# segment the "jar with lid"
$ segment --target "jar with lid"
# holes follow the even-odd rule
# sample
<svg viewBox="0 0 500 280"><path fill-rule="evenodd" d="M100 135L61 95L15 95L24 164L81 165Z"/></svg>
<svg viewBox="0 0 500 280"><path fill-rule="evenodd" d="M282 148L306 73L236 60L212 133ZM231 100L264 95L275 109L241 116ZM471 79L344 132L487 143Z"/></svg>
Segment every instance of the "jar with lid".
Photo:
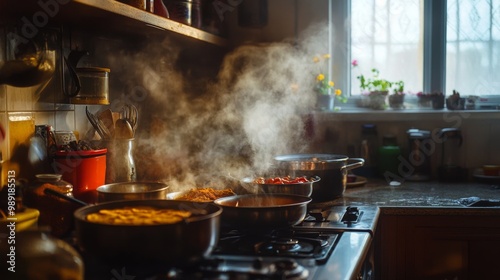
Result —
<svg viewBox="0 0 500 280"><path fill-rule="evenodd" d="M26 186L23 192L23 200L25 205L29 207L38 209L40 213L38 224L41 227L49 227L51 234L57 237L62 238L69 234L73 227L73 212L80 206L70 201L50 194L45 194L45 189L49 189L66 195L73 198L73 186L69 183L61 179L61 174L37 174L36 179L33 183Z"/></svg>

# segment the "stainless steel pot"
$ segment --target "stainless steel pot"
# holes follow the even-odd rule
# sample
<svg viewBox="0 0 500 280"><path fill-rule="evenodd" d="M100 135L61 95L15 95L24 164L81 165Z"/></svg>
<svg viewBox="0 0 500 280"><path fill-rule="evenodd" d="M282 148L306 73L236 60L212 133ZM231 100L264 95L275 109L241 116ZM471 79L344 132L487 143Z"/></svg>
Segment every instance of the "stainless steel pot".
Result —
<svg viewBox="0 0 500 280"><path fill-rule="evenodd" d="M350 158L344 155L326 154L290 154L276 156L277 166L279 171L292 176L318 176L322 179L313 186L313 191L311 197L315 202L329 201L342 196L346 188L347 176L347 171L364 165L364 159L360 158ZM349 162L354 162L349 164Z"/></svg>
<svg viewBox="0 0 500 280"><path fill-rule="evenodd" d="M122 182L118 183L115 183L103 185L96 189L97 193L97 200L99 203L106 202L121 200L135 200L158 199L166 199L167 193L169 188L167 184L156 182Z"/></svg>
<svg viewBox="0 0 500 280"><path fill-rule="evenodd" d="M318 176L313 176L315 177L307 178L310 180L308 182L298 183L272 184L262 183L256 183L255 178L251 177L243 178L241 182L243 186L254 191L257 193L280 194L286 194L306 196L311 196L313 192L313 185L317 183L321 180Z"/></svg>
<svg viewBox="0 0 500 280"><path fill-rule="evenodd" d="M307 204L311 202L311 198L305 196L278 194L250 194L246 195L239 195L221 198L214 201L214 204L221 206L223 210L222 217L222 226L253 229L289 227L300 223L306 217L307 211Z"/></svg>
<svg viewBox="0 0 500 280"><path fill-rule="evenodd" d="M131 201L117 201L82 207L74 212L77 244L82 251L98 260L119 265L172 265L179 266L188 265L211 253L218 241L220 229L220 216L222 208L212 203L202 203L166 200L135 200ZM148 206L163 209L190 210L194 215L181 222L172 224L142 225L143 226L100 224L87 221L88 214L97 212L102 209L113 209L127 207Z"/></svg>

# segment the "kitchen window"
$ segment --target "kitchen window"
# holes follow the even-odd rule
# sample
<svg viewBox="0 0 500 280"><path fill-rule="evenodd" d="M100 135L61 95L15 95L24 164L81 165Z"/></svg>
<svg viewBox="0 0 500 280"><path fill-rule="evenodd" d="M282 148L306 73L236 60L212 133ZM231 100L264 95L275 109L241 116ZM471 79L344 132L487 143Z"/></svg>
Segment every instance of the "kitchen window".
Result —
<svg viewBox="0 0 500 280"><path fill-rule="evenodd" d="M393 81L404 80L406 93L428 92L442 92L449 96L455 89L464 97L471 96L487 96L500 95L500 83L497 78L500 71L500 8L500 0L360 0L344 1L332 0L330 6L330 20L331 18L333 64L343 65L342 69L351 69L350 73L343 74L333 68L332 75L334 80L351 95L350 99L355 100L360 94L359 81L356 77L362 74L370 77L372 68L379 69L381 77ZM350 65L354 59L358 62L357 68Z"/></svg>

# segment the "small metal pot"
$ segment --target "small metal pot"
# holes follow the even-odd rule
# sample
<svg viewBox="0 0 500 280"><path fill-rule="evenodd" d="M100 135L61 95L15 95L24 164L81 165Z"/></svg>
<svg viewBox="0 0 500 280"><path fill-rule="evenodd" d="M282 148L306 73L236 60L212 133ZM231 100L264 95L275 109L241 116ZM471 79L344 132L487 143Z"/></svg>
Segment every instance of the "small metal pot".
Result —
<svg viewBox="0 0 500 280"><path fill-rule="evenodd" d="M307 204L311 202L311 198L304 196L277 194L249 194L247 195L239 195L221 198L214 201L214 204L221 206L223 210L221 221L223 226L254 229L288 227L299 224L306 217L307 211Z"/></svg>
<svg viewBox="0 0 500 280"><path fill-rule="evenodd" d="M319 176L321 181L313 185L313 191L311 197L314 202L318 202L329 201L339 197L342 197L346 187L347 177L347 171L364 165L364 159L360 158L350 158L344 155L326 154L291 154L277 156L275 157L279 171L293 176ZM355 163L348 164L349 161L353 161Z"/></svg>
<svg viewBox="0 0 500 280"><path fill-rule="evenodd" d="M115 183L103 185L97 188L97 200L99 203L112 201L123 200L135 200L158 199L166 199L168 188L169 188L167 184L156 182L122 182L120 183Z"/></svg>

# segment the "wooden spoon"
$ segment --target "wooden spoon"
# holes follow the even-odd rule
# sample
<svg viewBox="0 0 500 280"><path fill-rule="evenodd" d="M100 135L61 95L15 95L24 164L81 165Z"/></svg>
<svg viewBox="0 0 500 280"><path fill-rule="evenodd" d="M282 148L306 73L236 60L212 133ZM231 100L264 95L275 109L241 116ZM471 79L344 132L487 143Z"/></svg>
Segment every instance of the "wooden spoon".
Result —
<svg viewBox="0 0 500 280"><path fill-rule="evenodd" d="M123 119L117 119L115 125L115 139L130 139L134 137L133 129L129 122L127 120Z"/></svg>
<svg viewBox="0 0 500 280"><path fill-rule="evenodd" d="M109 130L111 138L114 136L115 124L115 122L113 118L113 114L111 110L112 109L106 109L99 114L98 117L107 128Z"/></svg>

